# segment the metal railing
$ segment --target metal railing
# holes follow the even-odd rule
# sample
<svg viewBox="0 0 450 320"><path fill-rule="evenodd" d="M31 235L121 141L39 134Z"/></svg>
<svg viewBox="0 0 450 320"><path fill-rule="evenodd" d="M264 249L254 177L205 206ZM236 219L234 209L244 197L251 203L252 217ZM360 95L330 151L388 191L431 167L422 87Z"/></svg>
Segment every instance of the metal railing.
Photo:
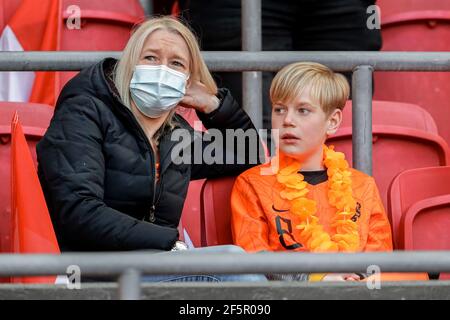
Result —
<svg viewBox="0 0 450 320"><path fill-rule="evenodd" d="M323 255L279 253L251 255L221 254L185 254L159 255L157 260L152 254L132 253L90 254L52 256L0 255L0 276L64 274L68 265L79 265L84 275L120 275L119 283L120 297L126 299L137 299L140 295L140 275L145 273L183 274L193 273L231 273L336 272L347 271L364 272L370 264L378 265L383 272L396 271L404 271L450 272L450 252L425 253L405 252L396 253L337 255ZM285 65L297 61L312 61L324 64L337 71L353 71L353 164L355 168L370 174L372 170L372 76L374 71L450 71L450 52L444 52L251 52L202 52L206 62L211 71L277 71ZM0 52L0 71L76 71L93 64L106 57L120 57L120 52Z"/></svg>
<svg viewBox="0 0 450 320"><path fill-rule="evenodd" d="M87 276L104 275L119 276L120 297L124 299L135 299L140 297L140 278L142 274L165 274L216 273L225 274L323 272L366 272L368 266L377 265L384 272L450 272L450 252L409 252L340 254L278 253L250 254L183 253L159 254L142 253L98 253L50 255L0 255L0 276L21 276L65 274L68 266L73 265L79 266L82 274ZM367 173L372 174L372 75L374 71L450 71L450 52L266 52L261 52L261 0L242 0L243 52L202 52L210 71L244 71L243 89L244 107L258 128L262 128L262 103L261 96L262 88L261 71L277 71L287 64L299 61L309 61L321 63L338 72L353 71L353 166L358 169ZM76 71L93 64L106 57L120 58L120 52L0 52L0 71Z"/></svg>
<svg viewBox="0 0 450 320"><path fill-rule="evenodd" d="M250 71L248 78L244 83L245 92L253 97L248 97L244 99L246 110L259 128L262 115L261 87L257 73L252 71L277 71L287 64L299 61L309 61L321 63L336 71L345 72L353 72L352 90L353 98L353 167L372 176L372 110L372 76L374 71L450 71L450 52L277 52L235 52L228 51L224 52L203 52L203 56L211 71ZM42 52L0 52L0 71L76 71L93 64L106 57L120 58L120 52ZM255 83L250 84L254 79Z"/></svg>
<svg viewBox="0 0 450 320"><path fill-rule="evenodd" d="M151 15L153 11L153 0L139 0L140 3L143 9L145 14L147 15Z"/></svg>
<svg viewBox="0 0 450 320"><path fill-rule="evenodd" d="M232 51L203 51L202 54L210 70L215 71L233 72L240 71L277 71L287 64L300 61L309 61L324 64L337 72L353 71L360 66L371 66L374 71L427 71L431 72L450 71L450 52L373 52L345 51L319 52L309 51L305 52L273 51L252 52ZM95 63L106 57L120 58L121 51L47 51L7 52L0 52L0 71L78 71Z"/></svg>
<svg viewBox="0 0 450 320"><path fill-rule="evenodd" d="M389 272L450 272L450 251L428 252L411 252L336 254L319 254L295 252L272 252L252 254L244 253L205 253L185 251L181 252L160 253L132 252L67 254L55 255L26 255L4 254L0 255L0 277L11 276L37 276L65 274L68 267L76 265L81 272L81 276L119 276L119 298L124 299L136 299L140 298L141 276L145 274L175 274L179 275L198 274L239 274L302 273L357 272L365 273L372 266L376 266L382 273Z"/></svg>

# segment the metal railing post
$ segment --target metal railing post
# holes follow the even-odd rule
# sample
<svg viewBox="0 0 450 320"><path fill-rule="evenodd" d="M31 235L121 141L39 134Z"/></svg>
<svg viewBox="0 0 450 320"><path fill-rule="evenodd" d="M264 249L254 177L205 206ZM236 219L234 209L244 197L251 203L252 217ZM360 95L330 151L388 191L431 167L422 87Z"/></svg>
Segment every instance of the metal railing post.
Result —
<svg viewBox="0 0 450 320"><path fill-rule="evenodd" d="M141 278L141 273L135 269L128 269L122 273L119 279L119 298L122 300L141 300L141 284L140 286Z"/></svg>
<svg viewBox="0 0 450 320"><path fill-rule="evenodd" d="M144 10L145 14L145 15L149 16L152 15L153 11L153 5L151 0L140 0L140 3Z"/></svg>
<svg viewBox="0 0 450 320"><path fill-rule="evenodd" d="M241 0L242 8L241 12L242 16L242 50L256 52L262 49L262 18L261 0ZM262 116L263 112L262 99L262 72L243 72L243 89L242 87L243 106L244 110L248 113L254 124L257 129L262 129Z"/></svg>
<svg viewBox="0 0 450 320"><path fill-rule="evenodd" d="M373 68L370 66L357 66L353 72L352 87L352 139L353 167L369 175L372 175L372 91L372 82Z"/></svg>

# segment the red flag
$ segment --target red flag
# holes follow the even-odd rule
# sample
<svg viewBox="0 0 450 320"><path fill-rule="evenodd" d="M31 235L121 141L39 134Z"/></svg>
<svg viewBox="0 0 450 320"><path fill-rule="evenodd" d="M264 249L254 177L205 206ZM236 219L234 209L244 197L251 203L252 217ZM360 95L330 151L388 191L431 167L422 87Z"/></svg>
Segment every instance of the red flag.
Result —
<svg viewBox="0 0 450 320"><path fill-rule="evenodd" d="M12 137L11 142L11 190L12 200L11 204L13 216L15 221L13 247L14 253L26 253L35 254L39 253L54 254L60 254L59 248L47 207L30 151L16 112L13 118L11 130ZM12 282L33 283L55 283L56 276L49 277L30 277L14 278Z"/></svg>
<svg viewBox="0 0 450 320"><path fill-rule="evenodd" d="M62 26L62 4L61 0L22 0L20 4L3 30L0 37L0 51L57 51L60 47L60 34ZM0 77L0 100L8 101L31 102L42 103L54 105L56 101L58 93L59 73L55 72L1 72Z"/></svg>

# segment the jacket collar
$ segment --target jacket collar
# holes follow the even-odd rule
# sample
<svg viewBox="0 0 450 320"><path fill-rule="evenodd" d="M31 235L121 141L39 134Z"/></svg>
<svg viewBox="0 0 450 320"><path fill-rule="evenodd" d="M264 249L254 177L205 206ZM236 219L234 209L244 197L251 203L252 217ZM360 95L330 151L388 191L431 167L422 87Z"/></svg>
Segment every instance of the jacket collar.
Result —
<svg viewBox="0 0 450 320"><path fill-rule="evenodd" d="M58 98L57 107L61 102L74 96L80 95L89 96L96 100L100 100L104 104L109 107L114 114L129 128L134 132L142 149L152 152L150 144L143 130L133 114L121 101L119 95L111 77L118 60L113 58L106 58L98 63L83 70L66 85ZM171 162L170 154L177 141L171 141L171 132L169 132L162 137L160 144L160 152L161 174L167 169ZM191 131L193 130L185 120L181 116L176 114L175 119L178 128L184 128Z"/></svg>

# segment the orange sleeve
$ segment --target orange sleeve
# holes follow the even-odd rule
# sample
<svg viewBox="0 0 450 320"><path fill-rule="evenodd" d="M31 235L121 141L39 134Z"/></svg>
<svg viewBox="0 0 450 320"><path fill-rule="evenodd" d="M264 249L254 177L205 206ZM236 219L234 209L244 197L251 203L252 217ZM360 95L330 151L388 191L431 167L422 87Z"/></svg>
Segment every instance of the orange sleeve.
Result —
<svg viewBox="0 0 450 320"><path fill-rule="evenodd" d="M379 193L378 189L375 182L373 178L371 180L371 186L369 191L368 200L371 207L369 222L368 237L366 245L363 251L392 251L393 249L391 227L381 199Z"/></svg>
<svg viewBox="0 0 450 320"><path fill-rule="evenodd" d="M231 200L232 215L231 224L233 239L234 243L249 252L266 251L270 251L269 238L269 227L265 215L253 186L243 177L239 176L236 181L232 191Z"/></svg>

